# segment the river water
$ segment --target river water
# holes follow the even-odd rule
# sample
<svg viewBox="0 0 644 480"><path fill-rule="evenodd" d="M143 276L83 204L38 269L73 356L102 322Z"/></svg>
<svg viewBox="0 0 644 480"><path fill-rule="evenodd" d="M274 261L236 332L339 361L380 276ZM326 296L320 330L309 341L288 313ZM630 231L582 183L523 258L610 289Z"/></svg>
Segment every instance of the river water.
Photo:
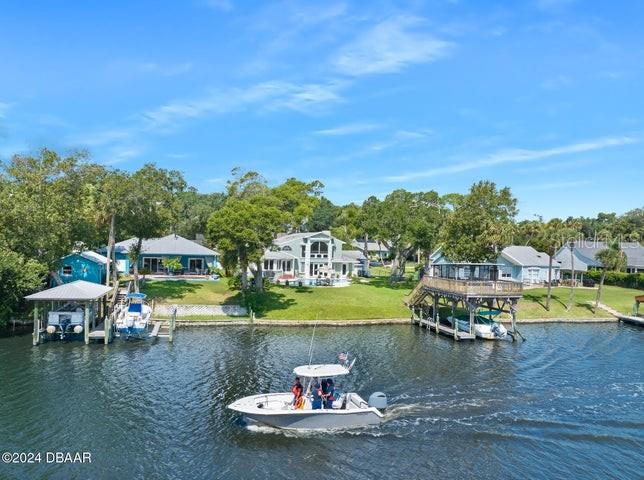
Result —
<svg viewBox="0 0 644 480"><path fill-rule="evenodd" d="M644 332L636 327L614 324L522 326L527 343L455 342L410 325L331 328L317 327L313 362L335 362L339 351L347 350L358 358L352 374L338 385L342 390L356 391L366 398L373 391L382 390L390 397L386 423L378 427L330 434L296 434L250 425L223 407L239 397L259 392L288 390L293 366L307 363L311 328L198 328L178 330L174 345L161 340L154 344L116 341L110 346L55 342L31 348L29 336L0 339L0 452L42 452L41 464L0 464L0 478L112 478L188 479L233 478L363 479L382 478L567 478L644 478ZM46 463L46 452L91 452L91 464Z"/></svg>

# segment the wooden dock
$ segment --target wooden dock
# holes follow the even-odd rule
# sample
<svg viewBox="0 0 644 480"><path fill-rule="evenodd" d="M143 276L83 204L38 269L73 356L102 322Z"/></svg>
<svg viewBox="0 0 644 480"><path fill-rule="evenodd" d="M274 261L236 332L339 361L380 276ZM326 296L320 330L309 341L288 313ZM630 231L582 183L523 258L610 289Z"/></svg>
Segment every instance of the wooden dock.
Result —
<svg viewBox="0 0 644 480"><path fill-rule="evenodd" d="M449 336L458 340L473 340L476 338L474 334L469 334L471 333L459 330L455 332L454 329L448 326L444 325L439 322L438 325L434 321L427 319L413 319L412 321L418 324L436 332Z"/></svg>
<svg viewBox="0 0 644 480"><path fill-rule="evenodd" d="M101 322L101 323L89 331L89 339L91 340L104 341L105 337L105 327L104 322Z"/></svg>

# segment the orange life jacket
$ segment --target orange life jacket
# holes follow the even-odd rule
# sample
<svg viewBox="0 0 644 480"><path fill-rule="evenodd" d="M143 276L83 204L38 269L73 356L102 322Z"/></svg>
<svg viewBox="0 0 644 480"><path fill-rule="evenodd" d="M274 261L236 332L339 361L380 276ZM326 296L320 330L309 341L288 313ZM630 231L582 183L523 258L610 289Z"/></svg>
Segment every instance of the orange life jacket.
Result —
<svg viewBox="0 0 644 480"><path fill-rule="evenodd" d="M294 398L300 398L298 397L302 396L303 386L302 388L301 384L294 384L291 389L292 394L296 397Z"/></svg>

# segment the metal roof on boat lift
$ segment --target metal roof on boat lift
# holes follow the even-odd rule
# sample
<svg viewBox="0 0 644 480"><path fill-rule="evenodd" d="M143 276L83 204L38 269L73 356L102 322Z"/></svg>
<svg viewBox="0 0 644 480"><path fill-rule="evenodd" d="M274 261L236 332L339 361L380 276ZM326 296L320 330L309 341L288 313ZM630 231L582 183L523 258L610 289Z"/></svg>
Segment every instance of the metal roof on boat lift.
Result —
<svg viewBox="0 0 644 480"><path fill-rule="evenodd" d="M41 300L42 301L84 301L95 300L102 297L114 289L104 285L81 280L76 281L60 285L56 287L32 294L25 297L25 299L33 301Z"/></svg>
<svg viewBox="0 0 644 480"><path fill-rule="evenodd" d="M342 364L319 364L317 365L309 365L299 366L294 369L295 375L303 377L331 377L349 374L350 370Z"/></svg>

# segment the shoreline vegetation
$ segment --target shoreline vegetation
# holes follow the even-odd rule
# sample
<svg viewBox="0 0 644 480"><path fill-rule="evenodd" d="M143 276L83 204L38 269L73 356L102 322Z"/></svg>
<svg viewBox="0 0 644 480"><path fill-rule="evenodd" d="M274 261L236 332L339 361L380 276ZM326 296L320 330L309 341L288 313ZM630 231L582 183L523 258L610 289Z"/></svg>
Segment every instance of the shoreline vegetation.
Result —
<svg viewBox="0 0 644 480"><path fill-rule="evenodd" d="M230 288L226 277L216 282L210 281L158 280L147 282L143 290L149 298L157 303L184 305L249 305L255 315L252 322L250 317L212 316L177 316L177 325L267 325L306 326L315 324L316 319L320 325L345 325L402 323L410 321L410 312L403 302L416 283L413 279L392 285L384 275L361 280L346 287L288 287L274 286L260 294L251 294L245 300L240 291ZM604 310L593 311L596 288L575 288L573 309L565 310L570 288L564 287L553 288L551 311L545 310L546 287L524 289L524 296L519 302L518 323L585 323L618 321ZM605 285L602 302L623 313L630 312L637 290ZM443 318L449 314L448 309L442 307L440 313ZM510 319L499 317L502 322Z"/></svg>

